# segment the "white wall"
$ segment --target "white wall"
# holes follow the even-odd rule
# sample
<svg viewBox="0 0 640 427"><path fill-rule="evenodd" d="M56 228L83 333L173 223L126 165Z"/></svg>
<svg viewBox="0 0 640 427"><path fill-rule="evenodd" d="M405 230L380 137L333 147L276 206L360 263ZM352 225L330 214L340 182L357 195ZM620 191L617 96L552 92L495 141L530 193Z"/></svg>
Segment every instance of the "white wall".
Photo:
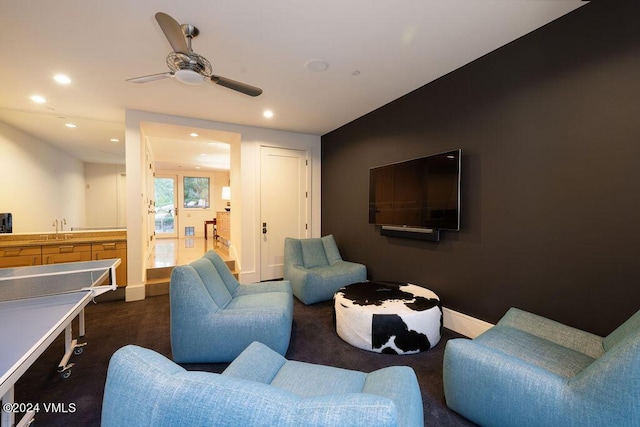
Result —
<svg viewBox="0 0 640 427"><path fill-rule="evenodd" d="M86 227L126 227L126 221L124 205L126 200L126 194L121 194L123 189L121 183L125 178L125 166L121 165L86 163L85 167L86 211Z"/></svg>
<svg viewBox="0 0 640 427"><path fill-rule="evenodd" d="M65 230L75 227L86 227L84 163L49 144L4 123L0 121L0 212L11 212L13 216L13 233L54 232L55 228L52 224L55 219L66 219Z"/></svg>
<svg viewBox="0 0 640 427"><path fill-rule="evenodd" d="M253 282L259 280L260 205L259 184L260 145L305 150L309 152L311 172L311 236L320 236L320 136L311 135L217 122L131 110L126 110L127 201L128 247L128 258L129 272L127 294L127 301L144 298L144 257L142 232L146 224L140 199L143 188L141 173L144 157L141 153L143 138L141 128L145 122L161 123L198 128L220 130L240 134L240 144L231 143L231 171L232 203L234 207L231 211L232 239L241 268L241 282Z"/></svg>

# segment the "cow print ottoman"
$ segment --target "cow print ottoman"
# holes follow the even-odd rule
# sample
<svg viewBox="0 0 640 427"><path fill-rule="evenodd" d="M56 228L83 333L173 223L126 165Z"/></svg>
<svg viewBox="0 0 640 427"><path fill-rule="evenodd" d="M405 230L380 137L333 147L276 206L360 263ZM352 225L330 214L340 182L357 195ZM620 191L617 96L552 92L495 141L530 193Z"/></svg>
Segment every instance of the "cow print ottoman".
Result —
<svg viewBox="0 0 640 427"><path fill-rule="evenodd" d="M430 290L416 285L372 282L363 282L346 286L339 290L334 297L336 332L343 340L356 347L373 352L392 354L411 354L430 349L440 341L442 324L442 312L440 300L436 294Z"/></svg>

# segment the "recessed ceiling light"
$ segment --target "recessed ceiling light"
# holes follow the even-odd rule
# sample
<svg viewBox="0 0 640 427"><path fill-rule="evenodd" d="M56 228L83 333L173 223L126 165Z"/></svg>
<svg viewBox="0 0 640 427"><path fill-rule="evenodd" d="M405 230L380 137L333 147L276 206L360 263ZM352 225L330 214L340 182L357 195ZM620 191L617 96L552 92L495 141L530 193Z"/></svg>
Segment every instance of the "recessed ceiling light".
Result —
<svg viewBox="0 0 640 427"><path fill-rule="evenodd" d="M65 126L69 128L75 128L78 126L72 123L66 123Z"/></svg>
<svg viewBox="0 0 640 427"><path fill-rule="evenodd" d="M266 110L263 112L263 116L266 118L272 118L274 115L273 111L269 110Z"/></svg>
<svg viewBox="0 0 640 427"><path fill-rule="evenodd" d="M121 141L117 138L111 138L110 141L113 142L118 142Z"/></svg>
<svg viewBox="0 0 640 427"><path fill-rule="evenodd" d="M304 68L310 71L317 72L322 72L326 71L329 67L329 66L328 62L322 59L312 59L304 63Z"/></svg>
<svg viewBox="0 0 640 427"><path fill-rule="evenodd" d="M194 132L195 133L190 133L190 136L192 137L196 137L200 136L198 134Z"/></svg>
<svg viewBox="0 0 640 427"><path fill-rule="evenodd" d="M54 79L57 83L66 85L71 83L71 79L67 76L62 74L58 74L53 77Z"/></svg>
<svg viewBox="0 0 640 427"><path fill-rule="evenodd" d="M34 95L30 97L31 100L36 103L41 104L46 102L46 100L43 96L39 95Z"/></svg>

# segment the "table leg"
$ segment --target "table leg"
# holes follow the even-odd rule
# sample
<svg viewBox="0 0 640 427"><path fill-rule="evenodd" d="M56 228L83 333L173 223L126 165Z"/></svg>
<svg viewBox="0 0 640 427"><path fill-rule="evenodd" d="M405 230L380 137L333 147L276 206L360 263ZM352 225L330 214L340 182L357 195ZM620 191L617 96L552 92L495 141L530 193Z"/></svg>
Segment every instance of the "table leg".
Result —
<svg viewBox="0 0 640 427"><path fill-rule="evenodd" d="M79 317L79 335L80 337L84 337L85 333L85 322L84 309L82 309L79 314L78 319Z"/></svg>
<svg viewBox="0 0 640 427"><path fill-rule="evenodd" d="M14 425L14 421L15 417L13 411L5 411L3 408L0 412L0 425L3 427L11 427ZM5 394L1 399L3 404L10 403L14 403L14 389L12 386Z"/></svg>
<svg viewBox="0 0 640 427"><path fill-rule="evenodd" d="M15 411L4 411L4 405L0 412L0 427L22 427L30 425L31 421L33 420L35 415L35 411L31 410L26 412L16 425L15 422ZM15 403L14 400L14 387L11 387L5 394L1 399L3 405L8 403L11 404Z"/></svg>
<svg viewBox="0 0 640 427"><path fill-rule="evenodd" d="M71 373L70 369L74 366L74 363L68 363L72 354L81 354L86 343L78 343L77 340L72 338L72 323L70 322L65 329L65 352L61 361L58 367L58 371L63 378L68 378ZM82 310L79 316L81 317L81 329L84 333L84 321L83 317L84 310Z"/></svg>

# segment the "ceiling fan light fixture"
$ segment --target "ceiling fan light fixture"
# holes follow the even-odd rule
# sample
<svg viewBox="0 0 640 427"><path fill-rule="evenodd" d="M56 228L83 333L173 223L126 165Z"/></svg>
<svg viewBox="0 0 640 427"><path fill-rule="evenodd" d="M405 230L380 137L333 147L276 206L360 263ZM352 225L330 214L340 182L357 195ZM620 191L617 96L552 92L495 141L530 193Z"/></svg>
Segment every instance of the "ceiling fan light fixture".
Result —
<svg viewBox="0 0 640 427"><path fill-rule="evenodd" d="M184 70L179 70L175 72L174 77L179 81L186 84L193 85L199 85L205 83L205 76L200 74L195 71L188 69L182 69Z"/></svg>

